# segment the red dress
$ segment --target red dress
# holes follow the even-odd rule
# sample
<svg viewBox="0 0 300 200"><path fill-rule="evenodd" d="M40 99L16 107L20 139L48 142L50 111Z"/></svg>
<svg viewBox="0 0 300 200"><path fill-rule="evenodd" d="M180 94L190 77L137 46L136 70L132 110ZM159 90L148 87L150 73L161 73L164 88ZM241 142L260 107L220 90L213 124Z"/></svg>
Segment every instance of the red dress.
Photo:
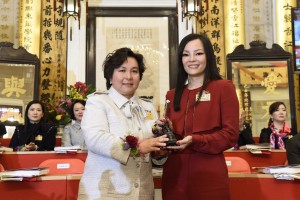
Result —
<svg viewBox="0 0 300 200"><path fill-rule="evenodd" d="M223 152L236 144L238 139L239 119L239 106L237 97L234 86L231 81L225 80L216 80L210 82L205 91L205 98L195 105L196 94L199 92L200 88L192 90L185 88L181 100L181 107L180 111L175 112L173 108L174 90L169 91L166 96L170 103L167 115L171 120L173 125L173 130L179 140L187 135L193 135L193 142L185 150L174 152L170 155L164 166L162 180L162 192L164 200L174 200L178 199L183 200L187 199L192 200L225 200L230 199L228 172L224 157Z"/></svg>

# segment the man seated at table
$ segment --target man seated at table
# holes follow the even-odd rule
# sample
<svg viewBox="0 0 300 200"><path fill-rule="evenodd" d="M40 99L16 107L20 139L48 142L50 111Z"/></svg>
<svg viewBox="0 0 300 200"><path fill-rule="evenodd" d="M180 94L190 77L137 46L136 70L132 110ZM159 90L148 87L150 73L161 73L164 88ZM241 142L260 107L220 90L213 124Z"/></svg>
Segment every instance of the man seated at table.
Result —
<svg viewBox="0 0 300 200"><path fill-rule="evenodd" d="M286 146L286 151L288 162L288 164L300 164L300 134L298 133L292 138L287 141Z"/></svg>
<svg viewBox="0 0 300 200"><path fill-rule="evenodd" d="M0 124L0 138L3 138L3 134L4 135L7 133L6 130L5 126L1 121ZM1 145L1 144L0 143L0 145Z"/></svg>
<svg viewBox="0 0 300 200"><path fill-rule="evenodd" d="M247 144L253 144L256 142L253 139L252 135L252 131L251 127L249 123L245 121L246 116L244 111L242 111L239 121L239 136L237 145L233 148L235 149L239 149L240 146L243 146Z"/></svg>

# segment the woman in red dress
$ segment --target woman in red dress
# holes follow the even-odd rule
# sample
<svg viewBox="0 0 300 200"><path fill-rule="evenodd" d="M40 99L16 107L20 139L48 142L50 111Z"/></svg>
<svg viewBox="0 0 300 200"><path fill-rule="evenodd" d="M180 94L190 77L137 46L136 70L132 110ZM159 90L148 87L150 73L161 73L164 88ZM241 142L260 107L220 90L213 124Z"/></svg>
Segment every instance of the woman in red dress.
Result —
<svg viewBox="0 0 300 200"><path fill-rule="evenodd" d="M216 59L211 42L204 34L191 34L183 38L179 46L177 83L176 88L167 92L166 99L170 104L168 107L166 116L170 121L174 133L177 139L177 146L168 147L172 152L169 156L164 166L162 181L162 192L164 200L185 199L194 200L226 200L230 199L228 172L223 153L226 150L232 147L237 143L239 126L239 108L238 101L234 86L230 80L223 80L219 73L216 63ZM159 124L164 123L162 119Z"/></svg>

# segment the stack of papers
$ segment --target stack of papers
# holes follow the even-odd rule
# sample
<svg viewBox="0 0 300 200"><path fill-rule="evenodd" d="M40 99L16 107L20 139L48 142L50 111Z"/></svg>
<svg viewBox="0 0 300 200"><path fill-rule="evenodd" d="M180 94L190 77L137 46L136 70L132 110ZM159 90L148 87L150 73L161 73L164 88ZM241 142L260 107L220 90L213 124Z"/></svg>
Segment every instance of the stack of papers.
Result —
<svg viewBox="0 0 300 200"><path fill-rule="evenodd" d="M300 165L280 165L276 166L260 167L254 167L254 169L258 172L269 174L274 174L278 173L283 174L281 173L288 174L295 174L300 173Z"/></svg>
<svg viewBox="0 0 300 200"><path fill-rule="evenodd" d="M56 153L77 153L77 151L81 150L81 149L80 145L74 145L76 146L62 147L55 147L54 150Z"/></svg>
<svg viewBox="0 0 300 200"><path fill-rule="evenodd" d="M249 144L242 146L239 147L239 149L243 149L247 150L252 153L255 154L270 154L271 150L271 148L270 143L261 143L259 144Z"/></svg>
<svg viewBox="0 0 300 200"><path fill-rule="evenodd" d="M49 173L49 168L47 167L36 167L34 168L25 168L12 170L8 170L0 172L0 180L5 181L21 181L24 179L45 175Z"/></svg>
<svg viewBox="0 0 300 200"><path fill-rule="evenodd" d="M7 152L12 152L13 150L13 148L6 147L2 146L0 146L0 153Z"/></svg>
<svg viewBox="0 0 300 200"><path fill-rule="evenodd" d="M267 174L271 174L277 179L289 180L300 179L300 165L279 165L277 166L259 167L254 167L254 169L258 172Z"/></svg>
<svg viewBox="0 0 300 200"><path fill-rule="evenodd" d="M273 174L274 178L282 180L289 180L300 179L300 174Z"/></svg>
<svg viewBox="0 0 300 200"><path fill-rule="evenodd" d="M153 177L161 177L163 172L163 169L161 168L152 168L152 173Z"/></svg>

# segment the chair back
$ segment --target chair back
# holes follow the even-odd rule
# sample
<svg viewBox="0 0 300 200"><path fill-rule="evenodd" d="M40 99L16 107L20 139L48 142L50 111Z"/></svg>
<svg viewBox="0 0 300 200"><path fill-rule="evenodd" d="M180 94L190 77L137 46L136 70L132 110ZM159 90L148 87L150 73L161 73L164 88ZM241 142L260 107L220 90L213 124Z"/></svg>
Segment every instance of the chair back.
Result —
<svg viewBox="0 0 300 200"><path fill-rule="evenodd" d="M228 172L244 172L251 173L251 170L250 166L246 160L240 157L225 157L227 168L228 166Z"/></svg>
<svg viewBox="0 0 300 200"><path fill-rule="evenodd" d="M0 172L5 170L4 166L0 163Z"/></svg>
<svg viewBox="0 0 300 200"><path fill-rule="evenodd" d="M84 169L84 163L82 160L78 159L48 159L44 161L38 166L43 167L41 166L49 167L49 171L50 171L48 175L67 174L82 174Z"/></svg>

